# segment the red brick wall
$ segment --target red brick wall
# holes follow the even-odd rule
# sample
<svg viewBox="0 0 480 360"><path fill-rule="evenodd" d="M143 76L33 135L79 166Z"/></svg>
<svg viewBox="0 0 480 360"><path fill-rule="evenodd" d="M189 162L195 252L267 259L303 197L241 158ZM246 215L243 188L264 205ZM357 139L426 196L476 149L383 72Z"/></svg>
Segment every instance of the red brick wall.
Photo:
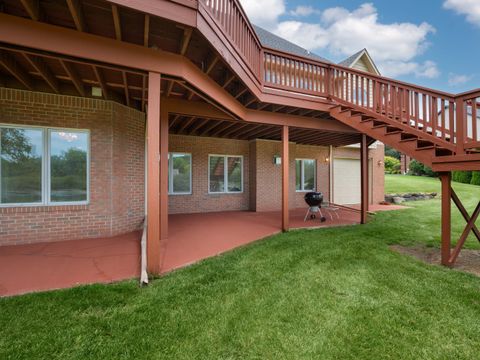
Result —
<svg viewBox="0 0 480 360"><path fill-rule="evenodd" d="M144 114L114 103L100 100L73 97L0 88L0 123L86 129L90 130L91 155L90 174L90 201L89 205L17 207L0 208L0 245L63 240L108 236L130 231L138 227L144 215Z"/></svg>
<svg viewBox="0 0 480 360"><path fill-rule="evenodd" d="M175 135L170 135L169 140L169 152L183 152L192 154L192 195L169 195L169 213L173 214L180 213L190 213L239 210L249 210L250 197L249 192L250 185L249 180L249 166L250 162L248 141ZM243 193L233 194L208 194L208 154L233 155L243 155Z"/></svg>
<svg viewBox="0 0 480 360"><path fill-rule="evenodd" d="M276 141L254 140L256 152L256 177L255 181L256 185L256 196L255 203L251 207L257 211L272 211L281 209L282 179L282 165L273 165L273 157L276 155L281 155L282 147L281 142ZM295 159L299 158L316 160L316 177L317 191L324 193L325 198L328 199L329 193L329 166L326 160L329 153L328 147L302 145L290 143L289 150L289 170L290 174L289 207L294 208L305 207L305 203L303 199L305 192L297 192L295 189Z"/></svg>

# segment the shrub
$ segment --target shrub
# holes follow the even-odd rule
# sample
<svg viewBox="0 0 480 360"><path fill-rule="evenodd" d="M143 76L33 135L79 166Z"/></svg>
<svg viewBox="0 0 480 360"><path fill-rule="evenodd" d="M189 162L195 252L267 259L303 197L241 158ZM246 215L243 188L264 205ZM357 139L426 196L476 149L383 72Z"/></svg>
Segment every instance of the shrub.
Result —
<svg viewBox="0 0 480 360"><path fill-rule="evenodd" d="M430 168L419 162L415 160L412 160L409 167L409 173L410 175L423 176L436 177L439 175Z"/></svg>
<svg viewBox="0 0 480 360"><path fill-rule="evenodd" d="M471 182L469 182L473 185L479 185L480 187L480 171L473 171L472 174Z"/></svg>
<svg viewBox="0 0 480 360"><path fill-rule="evenodd" d="M467 184L470 184L472 179L472 171L454 171L452 175L452 179L453 181Z"/></svg>
<svg viewBox="0 0 480 360"><path fill-rule="evenodd" d="M385 156L387 156L395 158L399 160L400 160L401 156L400 152L388 146L385 146Z"/></svg>
<svg viewBox="0 0 480 360"><path fill-rule="evenodd" d="M389 174L399 174L400 172L400 161L397 159L393 157L389 156L385 156L384 160L385 166L385 172Z"/></svg>

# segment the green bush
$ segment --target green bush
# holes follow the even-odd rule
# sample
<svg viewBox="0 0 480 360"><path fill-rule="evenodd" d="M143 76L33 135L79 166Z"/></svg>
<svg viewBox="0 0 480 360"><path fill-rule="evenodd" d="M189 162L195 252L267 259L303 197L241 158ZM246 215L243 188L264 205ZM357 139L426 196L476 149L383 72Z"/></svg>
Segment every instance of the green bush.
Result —
<svg viewBox="0 0 480 360"><path fill-rule="evenodd" d="M472 173L471 182L469 182L473 185L477 185L480 186L480 171L473 171Z"/></svg>
<svg viewBox="0 0 480 360"><path fill-rule="evenodd" d="M400 172L400 161L397 159L393 157L389 156L385 156L384 160L385 166L385 172L389 174L399 174Z"/></svg>
<svg viewBox="0 0 480 360"><path fill-rule="evenodd" d="M387 156L395 158L399 160L400 160L401 156L400 152L399 152L393 148L389 147L390 146L385 146L385 156Z"/></svg>
<svg viewBox="0 0 480 360"><path fill-rule="evenodd" d="M452 180L456 182L468 184L470 184L472 179L472 171L454 171L452 175Z"/></svg>
<svg viewBox="0 0 480 360"><path fill-rule="evenodd" d="M430 168L419 162L415 160L412 160L409 167L409 173L410 175L423 176L434 177L438 177L438 173L435 172Z"/></svg>

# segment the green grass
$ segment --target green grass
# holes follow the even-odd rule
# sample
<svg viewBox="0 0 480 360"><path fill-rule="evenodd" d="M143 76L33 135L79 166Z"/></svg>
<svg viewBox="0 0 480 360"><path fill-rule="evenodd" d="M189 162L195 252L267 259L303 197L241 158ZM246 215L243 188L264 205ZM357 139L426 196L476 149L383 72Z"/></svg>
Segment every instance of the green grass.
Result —
<svg viewBox="0 0 480 360"><path fill-rule="evenodd" d="M329 229L296 231L275 236L176 272L155 281L141 290L133 280L111 285L97 285L5 299L0 299L0 359L381 359L478 359L480 346L480 279L475 276L423 263L389 250L388 245L396 243L439 245L439 201L415 202L412 209L377 214L368 225ZM406 188L409 182L420 191L419 179L387 177L387 188ZM458 186L459 195L467 199L469 211L479 194L477 187ZM433 181L424 186L435 186ZM460 221L455 228L460 230Z"/></svg>

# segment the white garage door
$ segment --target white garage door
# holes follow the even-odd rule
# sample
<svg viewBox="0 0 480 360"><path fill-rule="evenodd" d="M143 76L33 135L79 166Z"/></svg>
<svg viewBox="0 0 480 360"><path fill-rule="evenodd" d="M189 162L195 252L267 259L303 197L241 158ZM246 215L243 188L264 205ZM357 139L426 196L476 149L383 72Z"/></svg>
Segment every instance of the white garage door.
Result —
<svg viewBox="0 0 480 360"><path fill-rule="evenodd" d="M361 203L361 193L360 160L354 159L340 159L336 158L333 162L333 180L334 188L333 186L334 203L342 205L357 204ZM372 164L371 159L369 162L369 177L371 180ZM370 192L370 203L372 196L372 181L369 182Z"/></svg>

